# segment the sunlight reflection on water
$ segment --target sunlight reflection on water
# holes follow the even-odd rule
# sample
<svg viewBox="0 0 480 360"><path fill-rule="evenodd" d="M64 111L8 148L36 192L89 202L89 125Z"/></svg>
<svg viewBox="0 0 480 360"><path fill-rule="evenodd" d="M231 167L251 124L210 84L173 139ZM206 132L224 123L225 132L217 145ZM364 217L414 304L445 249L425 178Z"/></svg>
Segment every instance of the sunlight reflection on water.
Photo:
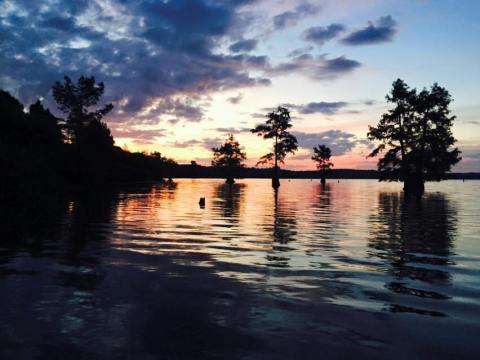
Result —
<svg viewBox="0 0 480 360"><path fill-rule="evenodd" d="M474 335L464 335L480 327L480 223L479 181L430 183L422 200L404 199L399 184L382 184L367 180L333 180L325 186L310 180L284 180L277 195L266 180L244 180L230 187L219 180L178 180L175 184L146 186L71 201L43 228L22 235L23 241L14 246L6 243L0 247L0 292L8 295L2 299L0 334L4 337L3 358L10 356L18 341L28 344L24 353L26 359L34 352L47 356L49 349L35 332L49 331L59 348L73 348L87 358L91 353L90 344L95 343L99 352L112 351L152 354L161 350L171 358L188 358L194 353L225 355L237 348L248 354L260 353L288 337L293 342L276 347L278 354L287 354L307 344L303 351L308 358L321 348L343 351L345 355L360 351L366 356L402 356L429 346L453 331L463 339L444 342L436 351L443 356L460 351L469 356ZM412 333L411 326L423 326L403 352L393 352L396 342ZM212 343L207 338L210 333L232 343L231 347ZM185 349L177 349L188 336L195 342ZM156 341L144 332L155 332L161 340ZM205 209L199 208L198 199L205 196ZM254 346L250 337L262 343ZM163 323L170 331L160 329Z"/></svg>

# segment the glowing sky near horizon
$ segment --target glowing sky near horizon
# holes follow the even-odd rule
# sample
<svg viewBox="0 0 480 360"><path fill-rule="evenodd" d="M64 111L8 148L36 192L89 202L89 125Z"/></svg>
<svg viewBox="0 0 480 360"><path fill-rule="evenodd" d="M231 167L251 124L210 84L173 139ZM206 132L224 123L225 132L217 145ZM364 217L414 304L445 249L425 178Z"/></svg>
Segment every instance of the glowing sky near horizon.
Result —
<svg viewBox="0 0 480 360"><path fill-rule="evenodd" d="M231 131L246 149L249 165L253 165L271 146L248 131L273 107L286 103L292 111L294 132L298 137L300 148L296 155L288 157L284 167L292 169L313 169L311 147L323 142L333 148L335 168L375 168L376 159L365 159L371 145L366 140L367 125L374 125L388 108L384 98L395 78L403 78L409 85L420 89L436 82L448 89L453 97L452 112L457 118L453 130L464 159L455 167L455 171L480 171L480 100L477 87L480 79L480 35L480 1L376 0L315 1L311 0L179 0L165 1L143 0L18 1L2 0L0 6L0 87L9 91L27 105L41 97L51 109L55 109L50 90L51 84L65 75L75 78L82 74L94 76L106 84L105 100L113 102L115 109L106 119L118 145L137 151L157 151L180 162L196 161L208 165L211 158L210 147L218 145Z"/></svg>

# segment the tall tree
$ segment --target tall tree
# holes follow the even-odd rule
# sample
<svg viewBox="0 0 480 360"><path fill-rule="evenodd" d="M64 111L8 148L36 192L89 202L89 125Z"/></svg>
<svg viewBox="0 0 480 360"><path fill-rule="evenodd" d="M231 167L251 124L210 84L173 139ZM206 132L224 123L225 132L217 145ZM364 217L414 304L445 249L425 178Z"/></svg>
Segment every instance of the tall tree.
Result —
<svg viewBox="0 0 480 360"><path fill-rule="evenodd" d="M274 139L273 151L261 157L259 162L256 164L264 164L273 163L274 167L274 174L272 180L272 186L277 189L280 185L279 178L279 168L278 163L284 164L284 160L288 153L294 153L298 148L297 139L288 131L292 127L290 113L288 109L284 107L278 107L275 111L271 112L266 115L267 119L265 123L258 124L251 132L263 137L265 139Z"/></svg>
<svg viewBox="0 0 480 360"><path fill-rule="evenodd" d="M113 109L113 105L110 103L99 109L90 111L90 107L97 105L105 89L103 82L97 84L95 78L82 76L78 79L76 84L66 75L63 84L57 81L52 88L54 97L60 110L67 115L66 124L68 139L71 143L77 144L82 142L82 136L85 136L85 144L93 137L98 142L103 144L108 143L111 136L107 127L102 121L103 117ZM103 135L106 139L98 140Z"/></svg>
<svg viewBox="0 0 480 360"><path fill-rule="evenodd" d="M223 168L225 172L227 178L225 183L232 184L235 182L234 177L239 168L244 166L243 162L246 160L246 154L238 142L234 137L233 134L229 134L225 142L220 147L216 147L212 148L213 154L212 166L217 167Z"/></svg>
<svg viewBox="0 0 480 360"><path fill-rule="evenodd" d="M314 154L311 159L316 163L317 168L320 172L321 179L321 183L324 184L326 183L326 176L329 171L334 165L330 160L331 156L331 149L325 145L319 145L313 148Z"/></svg>
<svg viewBox="0 0 480 360"><path fill-rule="evenodd" d="M452 134L451 129L455 116L450 116L449 104L452 100L447 90L435 83L430 89L424 89L419 93L414 89L410 89L403 80L399 79L394 82L391 93L386 96L387 101L396 106L384 114L376 127L369 126L368 138L379 143L368 157L374 157L385 151L385 155L377 162L381 181L404 181L404 192L420 194L424 193L424 181L440 181L451 168L455 164L460 161L460 151L456 148L452 148L456 141Z"/></svg>

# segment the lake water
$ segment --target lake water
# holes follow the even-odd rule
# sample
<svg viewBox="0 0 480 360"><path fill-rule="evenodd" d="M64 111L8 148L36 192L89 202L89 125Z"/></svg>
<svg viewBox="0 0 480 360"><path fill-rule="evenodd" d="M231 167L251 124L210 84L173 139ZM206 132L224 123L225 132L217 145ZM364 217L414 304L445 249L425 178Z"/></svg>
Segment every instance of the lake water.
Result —
<svg viewBox="0 0 480 360"><path fill-rule="evenodd" d="M276 196L267 180L243 180L231 187L218 180L192 180L186 179L169 186L156 184L93 194L48 204L36 199L15 209L2 205L0 253L0 359L391 359L480 359L480 181L450 181L427 185L427 192L421 201L403 198L400 184L387 184L369 180L332 180L323 188L317 180L284 180ZM198 206L200 196L206 196L205 209Z"/></svg>

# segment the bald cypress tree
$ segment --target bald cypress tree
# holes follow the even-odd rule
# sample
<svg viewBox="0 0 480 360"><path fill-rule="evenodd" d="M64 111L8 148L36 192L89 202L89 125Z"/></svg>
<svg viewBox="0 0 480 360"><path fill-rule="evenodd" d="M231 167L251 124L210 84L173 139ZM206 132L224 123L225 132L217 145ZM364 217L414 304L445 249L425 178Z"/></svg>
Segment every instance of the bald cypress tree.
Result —
<svg viewBox="0 0 480 360"><path fill-rule="evenodd" d="M213 154L212 166L217 167L224 169L227 178L225 183L233 184L236 173L240 167L243 167L243 163L246 159L246 155L242 148L238 142L234 137L233 134L229 134L225 142L220 147L216 147L212 148Z"/></svg>
<svg viewBox="0 0 480 360"><path fill-rule="evenodd" d="M326 175L334 165L330 160L331 156L331 149L325 145L319 145L313 148L314 154L311 159L315 162L318 170L319 170L321 178L321 183L324 184L326 183Z"/></svg>
<svg viewBox="0 0 480 360"><path fill-rule="evenodd" d="M273 163L274 167L274 172L272 180L272 186L277 189L280 185L279 178L279 168L278 163L283 164L288 153L294 153L298 148L297 138L288 131L292 127L290 113L288 109L284 107L279 107L274 111L268 113L266 122L258 125L250 131L266 139L273 139L273 151L262 156L256 165L263 164Z"/></svg>
<svg viewBox="0 0 480 360"><path fill-rule="evenodd" d="M404 191L408 193L423 194L425 181L439 181L445 178L446 173L450 171L452 166L460 161L460 150L453 146L456 141L451 130L455 116L451 116L449 106L452 100L449 91L435 83L430 89L424 89L418 93L416 89L411 89L403 80L399 79L393 83L392 91L386 97L388 102L394 104L393 108L384 114L376 127L369 126L368 138L378 143L369 156L374 157L384 152L384 157L379 159L378 166L380 181L402 181L404 185Z"/></svg>

